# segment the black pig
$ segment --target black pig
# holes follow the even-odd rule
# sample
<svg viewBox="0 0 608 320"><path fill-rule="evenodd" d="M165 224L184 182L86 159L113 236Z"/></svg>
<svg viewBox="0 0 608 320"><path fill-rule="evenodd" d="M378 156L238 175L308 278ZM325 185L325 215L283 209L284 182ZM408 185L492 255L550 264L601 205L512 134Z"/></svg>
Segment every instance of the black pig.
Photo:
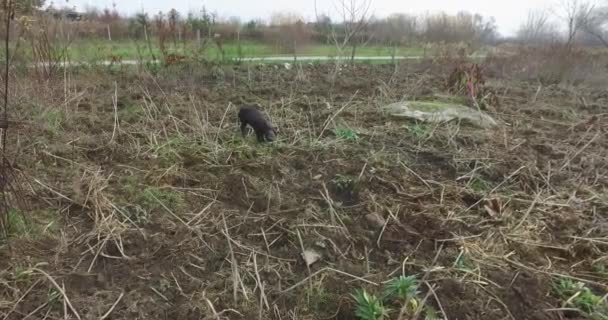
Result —
<svg viewBox="0 0 608 320"><path fill-rule="evenodd" d="M247 125L251 126L254 130L257 137L258 142L264 142L265 140L271 142L276 139L276 130L266 119L261 112L254 107L250 105L246 105L241 107L238 114L239 119L241 123L241 132L244 138L246 134L246 127Z"/></svg>

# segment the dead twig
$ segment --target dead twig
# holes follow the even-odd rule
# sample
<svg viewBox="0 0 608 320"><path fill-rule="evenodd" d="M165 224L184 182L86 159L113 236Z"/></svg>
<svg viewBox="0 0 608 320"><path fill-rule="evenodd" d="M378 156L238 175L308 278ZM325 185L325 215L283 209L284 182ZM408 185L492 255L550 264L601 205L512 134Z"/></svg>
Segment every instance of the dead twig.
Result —
<svg viewBox="0 0 608 320"><path fill-rule="evenodd" d="M63 297L65 302L69 308L76 318L80 320L81 318L77 311L76 310L71 303L63 288L52 278L49 274L42 270L37 268L32 268L31 271L39 273L46 277L55 287Z"/></svg>
<svg viewBox="0 0 608 320"><path fill-rule="evenodd" d="M109 309L106 313L104 313L100 319L101 320L103 320L110 316L110 315L121 300L123 298L124 294L124 292L121 292L120 296L117 299Z"/></svg>

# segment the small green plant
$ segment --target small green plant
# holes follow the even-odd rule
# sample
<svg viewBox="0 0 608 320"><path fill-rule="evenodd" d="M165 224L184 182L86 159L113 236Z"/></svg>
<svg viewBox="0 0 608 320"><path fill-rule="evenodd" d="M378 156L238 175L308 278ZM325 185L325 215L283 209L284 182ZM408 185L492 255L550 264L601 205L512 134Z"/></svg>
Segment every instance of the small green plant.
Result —
<svg viewBox="0 0 608 320"><path fill-rule="evenodd" d="M32 239L48 234L55 234L58 227L57 216L52 212L44 210L38 211L27 211L27 217L21 212L11 208L7 213L7 236L12 237L24 237Z"/></svg>
<svg viewBox="0 0 608 320"><path fill-rule="evenodd" d="M144 63L145 70L149 72L151 75L156 76L161 70L161 64L153 61L148 61Z"/></svg>
<svg viewBox="0 0 608 320"><path fill-rule="evenodd" d="M30 234L31 228L29 221L26 220L23 214L13 209L12 209L7 212L8 232L8 236L24 236Z"/></svg>
<svg viewBox="0 0 608 320"><path fill-rule="evenodd" d="M414 298L418 295L418 279L414 276L400 276L389 281L386 285L384 292L384 298L394 300L392 299L396 299L406 302Z"/></svg>
<svg viewBox="0 0 608 320"><path fill-rule="evenodd" d="M426 306L424 320L436 320L440 319L435 309L429 306Z"/></svg>
<svg viewBox="0 0 608 320"><path fill-rule="evenodd" d="M355 180L351 177L339 174L336 174L333 180L332 181L335 185L337 190L340 191L344 191L353 190L355 186Z"/></svg>
<svg viewBox="0 0 608 320"><path fill-rule="evenodd" d="M48 305L55 306L62 304L63 300L63 298L61 294L57 288L53 287L51 288L50 288L47 294Z"/></svg>
<svg viewBox="0 0 608 320"><path fill-rule="evenodd" d="M439 318L435 309L425 305L420 305L419 293L419 283L416 276L400 276L387 282L382 291L383 298L380 302L374 295L369 293L364 290L358 290L353 296L357 304L355 315L360 319L382 319L387 317L391 310L384 305L389 305L398 307L400 316L414 316L417 312L424 311L425 316L425 320L434 320Z"/></svg>
<svg viewBox="0 0 608 320"><path fill-rule="evenodd" d="M593 266L592 267L594 271L595 272L606 278L608 278L608 268L605 263L601 262L600 262L593 264Z"/></svg>
<svg viewBox="0 0 608 320"><path fill-rule="evenodd" d="M385 307L379 299L375 295L368 293L366 290L362 289L361 290L357 290L353 296L357 304L355 314L359 319L364 320L374 320L387 319L389 309Z"/></svg>
<svg viewBox="0 0 608 320"><path fill-rule="evenodd" d="M564 300L566 304L578 309L591 317L591 319L604 320L608 319L608 302L603 299L602 296L597 295L588 288L584 283L568 278L559 278L554 282L553 287L554 291L560 298Z"/></svg>
<svg viewBox="0 0 608 320"><path fill-rule="evenodd" d="M454 263L454 267L459 270L461 270L470 271L474 269L473 264L463 251L461 251L459 255L456 259Z"/></svg>
<svg viewBox="0 0 608 320"><path fill-rule="evenodd" d="M431 133L429 126L421 122L415 122L415 123L407 127L408 131L415 137L420 140L425 139L429 137Z"/></svg>
<svg viewBox="0 0 608 320"><path fill-rule="evenodd" d="M154 153L157 158L162 162L170 163L172 164L181 160L181 155L180 157L179 151L191 147L192 143L191 143L181 136L172 136L164 143L155 147Z"/></svg>
<svg viewBox="0 0 608 320"><path fill-rule="evenodd" d="M337 128L334 130L334 134L340 139L348 141L357 141L359 138L358 133L354 130L350 128Z"/></svg>
<svg viewBox="0 0 608 320"><path fill-rule="evenodd" d="M384 291L384 300L394 301L396 300L400 303L405 314L413 315L418 307L418 302L417 298L418 294L418 279L414 276L400 276L389 281L386 285Z"/></svg>
<svg viewBox="0 0 608 320"><path fill-rule="evenodd" d="M145 113L143 107L139 105L136 105L132 104L134 105L129 105L121 110L119 112L119 119L124 122L129 123L134 123L138 121L143 117Z"/></svg>
<svg viewBox="0 0 608 320"><path fill-rule="evenodd" d="M48 111L45 115L46 119L47 130L52 136L56 136L62 124L65 120L65 115L63 111L55 110L50 110L52 111Z"/></svg>
<svg viewBox="0 0 608 320"><path fill-rule="evenodd" d="M474 177L469 181L468 186L469 184L470 188L477 192L486 192L491 189L490 183L482 178L480 177Z"/></svg>

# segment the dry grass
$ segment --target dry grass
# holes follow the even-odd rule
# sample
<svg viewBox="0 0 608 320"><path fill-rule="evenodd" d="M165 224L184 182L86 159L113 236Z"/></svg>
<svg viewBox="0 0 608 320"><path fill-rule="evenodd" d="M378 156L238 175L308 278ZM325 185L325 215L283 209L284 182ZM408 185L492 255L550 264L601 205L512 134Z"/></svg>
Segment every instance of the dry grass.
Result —
<svg viewBox="0 0 608 320"><path fill-rule="evenodd" d="M381 114L378 107L402 98L423 99L444 91L442 75L422 70L417 65L387 66L348 66L331 90L325 66L304 66L289 70L263 66L221 67L223 76L216 79L215 72L195 66L162 68L156 76L127 70L120 74L71 70L62 81L50 82L48 91L22 80L16 98L24 103L19 119L33 125L12 139L24 153L20 163L26 173L37 180L33 186L41 197L30 200L34 210L47 212L41 225L53 224L55 232L41 232L37 224L28 227L39 231L15 235L11 240L12 251L0 248L0 313L5 319L78 317L86 318L275 319L355 318L350 294L361 286L371 291L394 276L416 274L421 279L424 301L451 319L558 319L572 314L572 307L551 291L553 281L562 277L581 280L601 296L608 290L605 270L607 242L606 153L606 96L592 88L549 85L540 90L532 83L493 78L488 80L502 99L492 115L502 122L498 129L482 130L455 123L431 125L404 122ZM241 139L234 107L243 101L259 102L279 129L278 143L258 145L251 136ZM354 140L336 138L334 128L353 128L359 137ZM308 267L300 256L305 249L320 253L321 260ZM365 218L370 212L382 218L382 225Z"/></svg>

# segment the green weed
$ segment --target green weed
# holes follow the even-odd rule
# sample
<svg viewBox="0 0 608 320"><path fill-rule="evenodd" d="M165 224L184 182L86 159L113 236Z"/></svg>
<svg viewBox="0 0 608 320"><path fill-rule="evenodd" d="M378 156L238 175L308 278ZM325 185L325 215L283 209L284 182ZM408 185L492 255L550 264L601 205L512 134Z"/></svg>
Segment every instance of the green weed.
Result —
<svg viewBox="0 0 608 320"><path fill-rule="evenodd" d="M336 187L337 191L343 192L344 191L351 191L355 189L356 185L356 180L351 177L339 174L336 174L332 181Z"/></svg>
<svg viewBox="0 0 608 320"><path fill-rule="evenodd" d="M165 206L171 209L177 207L181 204L183 200L181 194L171 190L167 190L151 187L146 187L141 196L141 205L145 208L149 210L157 209L163 206L158 202L161 202Z"/></svg>
<svg viewBox="0 0 608 320"><path fill-rule="evenodd" d="M364 320L373 320L388 319L388 315L389 309L385 307L381 301L374 295L369 293L366 290L362 289L361 290L357 290L353 296L357 304L355 314L359 319Z"/></svg>
<svg viewBox="0 0 608 320"><path fill-rule="evenodd" d="M49 305L54 306L58 306L62 304L63 302L63 297L57 288L53 287L51 288L50 288L47 294L47 300Z"/></svg>
<svg viewBox="0 0 608 320"><path fill-rule="evenodd" d="M480 177L473 177L469 182L468 184L471 189L477 192L486 192L490 190L491 190L491 186L489 182Z"/></svg>
<svg viewBox="0 0 608 320"><path fill-rule="evenodd" d="M8 211L8 233L9 237L14 236L26 236L31 234L31 223L27 220L23 214L13 209Z"/></svg>
<svg viewBox="0 0 608 320"><path fill-rule="evenodd" d="M142 106L136 105L129 105L119 111L118 116L119 119L127 123L135 123L139 121L145 114L144 110Z"/></svg>
<svg viewBox="0 0 608 320"><path fill-rule="evenodd" d="M55 110L50 110L52 111L48 111L45 115L46 127L47 131L52 137L56 136L61 128L62 125L65 120L65 115L63 111Z"/></svg>
<svg viewBox="0 0 608 320"><path fill-rule="evenodd" d="M162 162L169 164L173 164L180 161L181 157L179 154L179 150L183 149L189 145L189 143L184 137L180 136L175 136L169 138L165 143L157 146L154 151L155 156Z"/></svg>
<svg viewBox="0 0 608 320"><path fill-rule="evenodd" d="M357 290L353 296L357 304L355 312L356 316L360 319L382 319L388 317L390 310L384 303L390 304L392 306L396 306L400 311L400 315L413 316L418 310L423 310L425 315L425 320L434 320L439 318L435 309L425 305L420 305L419 293L418 289L419 285L418 279L414 276L400 276L400 277L392 279L386 283L382 291L383 299L379 301L374 295L362 290Z"/></svg>
<svg viewBox="0 0 608 320"><path fill-rule="evenodd" d="M20 265L16 265L15 267L14 265L13 275L16 280L28 279L26 278L28 278L30 274L28 269Z"/></svg>
<svg viewBox="0 0 608 320"><path fill-rule="evenodd" d="M459 270L470 271L474 270L474 266L472 262L466 255L462 250L459 255L456 259L454 263L454 267Z"/></svg>
<svg viewBox="0 0 608 320"><path fill-rule="evenodd" d="M599 274L605 278L608 278L608 268L605 263L601 262L600 262L593 264L592 269L593 267L594 272L598 273Z"/></svg>
<svg viewBox="0 0 608 320"><path fill-rule="evenodd" d="M348 141L357 141L359 138L358 134L355 130L348 128L337 128L334 130L334 134L340 139Z"/></svg>
<svg viewBox="0 0 608 320"><path fill-rule="evenodd" d="M35 222L27 218L23 213L11 208L8 212L8 237L22 237L35 238L49 233L53 235L59 226L56 220L57 218L52 212L44 211L36 211L28 212L30 217L35 217Z"/></svg>
<svg viewBox="0 0 608 320"><path fill-rule="evenodd" d="M440 319L435 309L429 306L426 306L425 312L425 316L424 320L436 320Z"/></svg>
<svg viewBox="0 0 608 320"><path fill-rule="evenodd" d="M144 63L144 66L145 70L149 72L151 75L156 76L157 76L162 69L162 65L159 63L148 61Z"/></svg>
<svg viewBox="0 0 608 320"><path fill-rule="evenodd" d="M384 292L384 299L397 299L403 301L408 301L413 298L417 296L418 292L418 282L415 276L400 276L389 281L386 286Z"/></svg>
<svg viewBox="0 0 608 320"><path fill-rule="evenodd" d="M414 314L418 306L418 302L417 297L418 293L418 279L414 276L401 276L391 280L385 285L384 296L385 301L392 301L397 300L406 310L406 314Z"/></svg>

